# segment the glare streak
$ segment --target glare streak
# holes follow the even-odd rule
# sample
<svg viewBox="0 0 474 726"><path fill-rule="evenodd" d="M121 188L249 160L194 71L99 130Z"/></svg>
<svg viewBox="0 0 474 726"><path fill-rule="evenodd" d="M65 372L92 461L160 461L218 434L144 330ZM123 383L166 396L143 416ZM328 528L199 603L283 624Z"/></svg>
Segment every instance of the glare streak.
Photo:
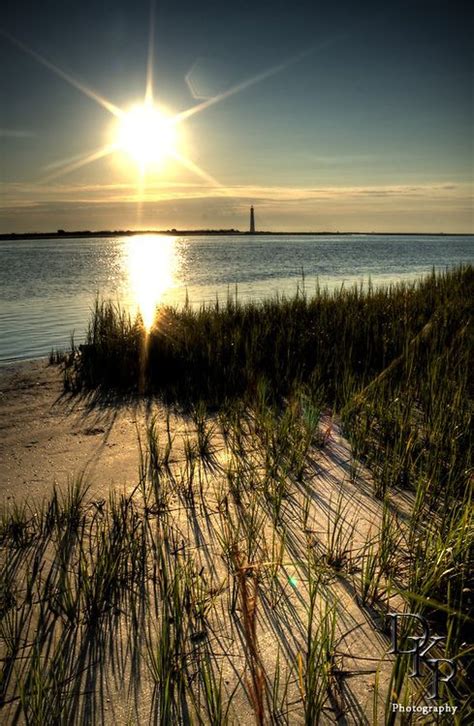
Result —
<svg viewBox="0 0 474 726"><path fill-rule="evenodd" d="M111 144L102 147L91 153L84 155L76 161L65 166L63 166L53 173L43 178L40 182L41 183L47 182L58 178L68 174L82 167L107 156L117 150L117 144Z"/></svg>
<svg viewBox="0 0 474 726"><path fill-rule="evenodd" d="M175 117L175 122L179 123L196 114L201 112L214 105L272 76L277 74L312 53L314 49L312 48L303 51L297 55L265 70L252 77L245 80L223 92L192 107L182 112L178 113Z"/></svg>
<svg viewBox="0 0 474 726"><path fill-rule="evenodd" d="M64 158L51 162L43 167L42 167L44 171L52 171L61 167L65 167L79 160L81 160L93 154L97 150L93 150L95 151L82 152L69 157Z"/></svg>
<svg viewBox="0 0 474 726"><path fill-rule="evenodd" d="M202 169L190 159L173 150L172 155L178 162L201 178L217 188L221 189L224 193L228 193L228 190L217 180Z"/></svg>
<svg viewBox="0 0 474 726"><path fill-rule="evenodd" d="M0 30L0 33L10 40L14 44L62 79L107 110L113 115L118 117L122 115L123 111L118 107L107 99L96 92L45 58L34 50L30 48L14 37Z"/></svg>
<svg viewBox="0 0 474 726"><path fill-rule="evenodd" d="M52 180L67 174L123 148L130 151L139 165L138 198L140 207L144 200L145 170L149 155L149 141L146 136L157 139L157 132L150 133L153 114L158 115L153 103L153 72L155 27L155 9L154 0L150 0L150 15L146 78L146 88L143 109L146 113L139 126L130 134L124 139L120 139L93 152L52 163L46 169L58 169L45 178L40 183ZM234 95L284 70L314 51L312 47L243 81L221 93L169 118L160 135L165 135L164 143L160 145L153 141L155 151L160 150L159 157L166 155L171 156L183 166L213 186L220 189L226 194L231 194L223 185L191 160L179 154L173 146L172 130L177 124ZM128 122L133 121L131 114L126 112L12 36L0 30L2 34L18 47L72 86L97 103L113 115L125 120L121 131L128 131ZM147 134L139 132L143 126Z"/></svg>
<svg viewBox="0 0 474 726"><path fill-rule="evenodd" d="M154 27L155 23L154 16L154 0L151 0L150 5L149 40L148 49L147 66L146 85L145 104L151 106L153 103L153 71L154 49Z"/></svg>

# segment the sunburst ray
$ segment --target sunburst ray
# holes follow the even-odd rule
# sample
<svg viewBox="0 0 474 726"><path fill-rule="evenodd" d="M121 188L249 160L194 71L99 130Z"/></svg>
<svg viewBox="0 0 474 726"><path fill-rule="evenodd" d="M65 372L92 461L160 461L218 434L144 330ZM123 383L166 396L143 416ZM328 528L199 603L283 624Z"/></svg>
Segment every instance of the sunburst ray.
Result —
<svg viewBox="0 0 474 726"><path fill-rule="evenodd" d="M172 153L173 158L186 168L213 186L221 190L224 194L228 194L229 192L218 180L213 177L191 160L174 150Z"/></svg>
<svg viewBox="0 0 474 726"><path fill-rule="evenodd" d="M71 163L63 165L58 168L51 174L41 179L40 183L45 183L64 176L78 169L105 157L117 150L117 144L108 144L92 152L89 152L81 156Z"/></svg>
<svg viewBox="0 0 474 726"><path fill-rule="evenodd" d="M147 60L146 81L145 104L151 106L153 103L153 84L154 80L153 75L154 49L155 23L155 5L154 0L150 0L150 5L149 36Z"/></svg>
<svg viewBox="0 0 474 726"><path fill-rule="evenodd" d="M32 57L59 77L66 81L70 85L97 103L113 115L119 117L123 115L123 111L117 106L107 99L44 57L36 51L26 45L21 41L0 29L0 33L16 46Z"/></svg>
<svg viewBox="0 0 474 726"><path fill-rule="evenodd" d="M230 97L239 93L246 89L263 81L272 76L277 74L292 65L298 62L314 51L314 47L303 51L298 54L251 77L233 86L225 91L202 102L184 111L177 114L174 119L177 124L205 110L210 107L215 105Z"/></svg>

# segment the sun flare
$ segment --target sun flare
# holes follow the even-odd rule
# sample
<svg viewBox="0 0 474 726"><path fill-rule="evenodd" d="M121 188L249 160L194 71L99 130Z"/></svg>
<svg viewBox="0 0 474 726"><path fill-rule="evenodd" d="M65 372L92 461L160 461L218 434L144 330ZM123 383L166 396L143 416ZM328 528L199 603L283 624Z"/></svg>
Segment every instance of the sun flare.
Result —
<svg viewBox="0 0 474 726"><path fill-rule="evenodd" d="M177 141L177 133L176 124L173 118L168 116L155 106L146 103L132 107L119 121L116 134L116 145L142 168L151 165L159 165L167 158L176 153Z"/></svg>

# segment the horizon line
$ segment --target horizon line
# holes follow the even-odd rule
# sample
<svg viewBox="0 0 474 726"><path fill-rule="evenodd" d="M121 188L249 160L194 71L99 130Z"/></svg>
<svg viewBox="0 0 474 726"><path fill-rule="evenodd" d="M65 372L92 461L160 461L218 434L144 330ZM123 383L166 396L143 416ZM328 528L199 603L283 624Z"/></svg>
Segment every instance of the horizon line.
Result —
<svg viewBox="0 0 474 726"><path fill-rule="evenodd" d="M291 230L283 231L261 230L253 232L234 228L225 228L215 229L211 228L185 229L169 228L171 229L141 229L137 230L129 229L107 230L61 230L42 232L37 231L23 232L12 232L0 233L0 240L5 241L9 240L60 238L83 237L104 237L143 235L148 234L181 236L186 235L226 235L247 236L270 235L279 236L283 235L344 236L354 236L358 235L373 236L381 235L390 236L473 236L474 232L419 232L413 231L409 232L395 231L388 232L356 230L348 231L311 230L307 231L297 231Z"/></svg>

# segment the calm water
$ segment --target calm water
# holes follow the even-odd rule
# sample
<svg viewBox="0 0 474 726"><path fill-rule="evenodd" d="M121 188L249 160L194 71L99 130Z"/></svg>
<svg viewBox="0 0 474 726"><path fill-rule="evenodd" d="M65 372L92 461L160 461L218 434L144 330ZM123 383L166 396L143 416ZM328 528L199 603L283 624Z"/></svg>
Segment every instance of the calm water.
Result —
<svg viewBox="0 0 474 726"><path fill-rule="evenodd" d="M0 362L47 355L51 348L67 346L72 330L78 342L83 337L96 294L118 301L134 312L140 307L146 321L150 319L157 302L183 303L187 292L191 303L197 304L234 294L236 284L240 299L261 299L279 292L295 293L304 271L306 288L309 293L316 283L333 287L371 279L374 284L385 284L402 279L411 280L435 268L442 269L474 260L474 237L363 236L273 236L235 237L229 236L169 237L139 235L132 237L20 241L0 241Z"/></svg>

